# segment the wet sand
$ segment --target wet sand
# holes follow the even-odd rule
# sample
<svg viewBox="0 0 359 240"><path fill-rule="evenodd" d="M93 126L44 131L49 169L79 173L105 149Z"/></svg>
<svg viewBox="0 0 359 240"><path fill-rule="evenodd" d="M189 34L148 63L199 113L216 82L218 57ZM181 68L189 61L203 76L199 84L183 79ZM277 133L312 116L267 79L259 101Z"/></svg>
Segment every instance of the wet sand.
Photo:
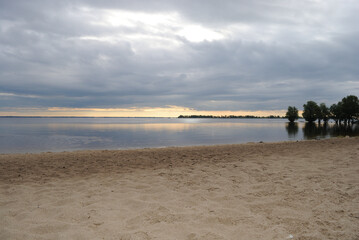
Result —
<svg viewBox="0 0 359 240"><path fill-rule="evenodd" d="M359 138L338 138L330 140L271 143L253 143L234 145L111 151L86 151L55 153L0 155L0 239L183 239L191 240L206 239L334 239L359 240Z"/></svg>

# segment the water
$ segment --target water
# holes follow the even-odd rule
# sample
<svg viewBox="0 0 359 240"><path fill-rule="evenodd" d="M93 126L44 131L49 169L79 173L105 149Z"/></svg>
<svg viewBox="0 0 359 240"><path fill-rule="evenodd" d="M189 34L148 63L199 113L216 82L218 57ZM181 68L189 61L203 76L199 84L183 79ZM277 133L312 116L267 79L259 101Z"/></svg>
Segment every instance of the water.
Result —
<svg viewBox="0 0 359 240"><path fill-rule="evenodd" d="M200 145L227 144L254 142L269 142L318 138L325 138L348 135L353 136L359 136L359 124L349 127L338 127L332 123L325 126L310 125L303 122L290 124L284 119L177 119L155 118L0 118L0 153L23 153L28 152L69 151L87 149L123 149L157 147Z"/></svg>

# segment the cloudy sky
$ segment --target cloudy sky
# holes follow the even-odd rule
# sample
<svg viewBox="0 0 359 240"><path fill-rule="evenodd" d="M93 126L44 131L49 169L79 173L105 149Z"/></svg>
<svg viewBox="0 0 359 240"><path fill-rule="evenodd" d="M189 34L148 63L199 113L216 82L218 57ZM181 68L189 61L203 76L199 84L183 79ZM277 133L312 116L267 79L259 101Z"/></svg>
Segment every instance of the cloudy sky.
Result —
<svg viewBox="0 0 359 240"><path fill-rule="evenodd" d="M143 0L119 1L105 0L65 0L61 1L25 0L0 0L0 115L73 115L116 116L174 116L185 113L274 113L293 105L301 109L303 104L309 100L331 104L350 94L359 95L359 2L355 0L196 0L161 0L155 1Z"/></svg>

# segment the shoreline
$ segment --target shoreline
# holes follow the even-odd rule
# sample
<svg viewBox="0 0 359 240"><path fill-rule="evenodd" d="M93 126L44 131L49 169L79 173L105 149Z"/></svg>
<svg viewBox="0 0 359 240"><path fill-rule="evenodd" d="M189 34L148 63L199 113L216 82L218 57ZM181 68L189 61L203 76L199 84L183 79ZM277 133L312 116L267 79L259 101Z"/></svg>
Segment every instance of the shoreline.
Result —
<svg viewBox="0 0 359 240"><path fill-rule="evenodd" d="M186 239L288 239L289 235L296 239L359 239L359 209L359 137L313 140L254 143L223 145L151 148L124 150L92 150L68 152L14 154L0 154L0 239Z"/></svg>
<svg viewBox="0 0 359 240"><path fill-rule="evenodd" d="M184 145L170 146L148 147L141 147L123 148L113 149L109 148L99 149L89 149L67 150L62 150L54 151L54 150L34 152L18 152L0 153L0 157L3 155L12 155L45 154L50 154L55 153L53 154L64 153L74 153L91 151L94 152L99 151L97 152L106 151L126 151L149 150L153 150L171 148L179 149L181 148L185 148L200 147L198 148L229 146L245 145L250 144L269 144L292 143L296 142L317 141L326 141L332 139L358 138L359 136L336 136L338 137L321 138L290 140L276 141L270 142L262 141L258 141L254 142L254 141L249 142L226 144L199 145Z"/></svg>

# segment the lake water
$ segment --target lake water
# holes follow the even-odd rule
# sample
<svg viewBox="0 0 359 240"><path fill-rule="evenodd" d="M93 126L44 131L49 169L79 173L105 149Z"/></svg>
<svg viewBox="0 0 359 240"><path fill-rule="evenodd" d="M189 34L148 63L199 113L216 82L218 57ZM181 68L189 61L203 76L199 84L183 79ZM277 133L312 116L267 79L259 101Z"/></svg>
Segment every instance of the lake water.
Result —
<svg viewBox="0 0 359 240"><path fill-rule="evenodd" d="M158 147L200 145L229 144L252 142L269 142L318 138L325 138L348 135L353 136L359 136L359 128L358 124L348 127L339 127L331 123L326 126L310 125L301 121L291 125L284 119L200 119L134 118L0 118L0 153L14 153L58 151L68 151L88 149L124 149Z"/></svg>

